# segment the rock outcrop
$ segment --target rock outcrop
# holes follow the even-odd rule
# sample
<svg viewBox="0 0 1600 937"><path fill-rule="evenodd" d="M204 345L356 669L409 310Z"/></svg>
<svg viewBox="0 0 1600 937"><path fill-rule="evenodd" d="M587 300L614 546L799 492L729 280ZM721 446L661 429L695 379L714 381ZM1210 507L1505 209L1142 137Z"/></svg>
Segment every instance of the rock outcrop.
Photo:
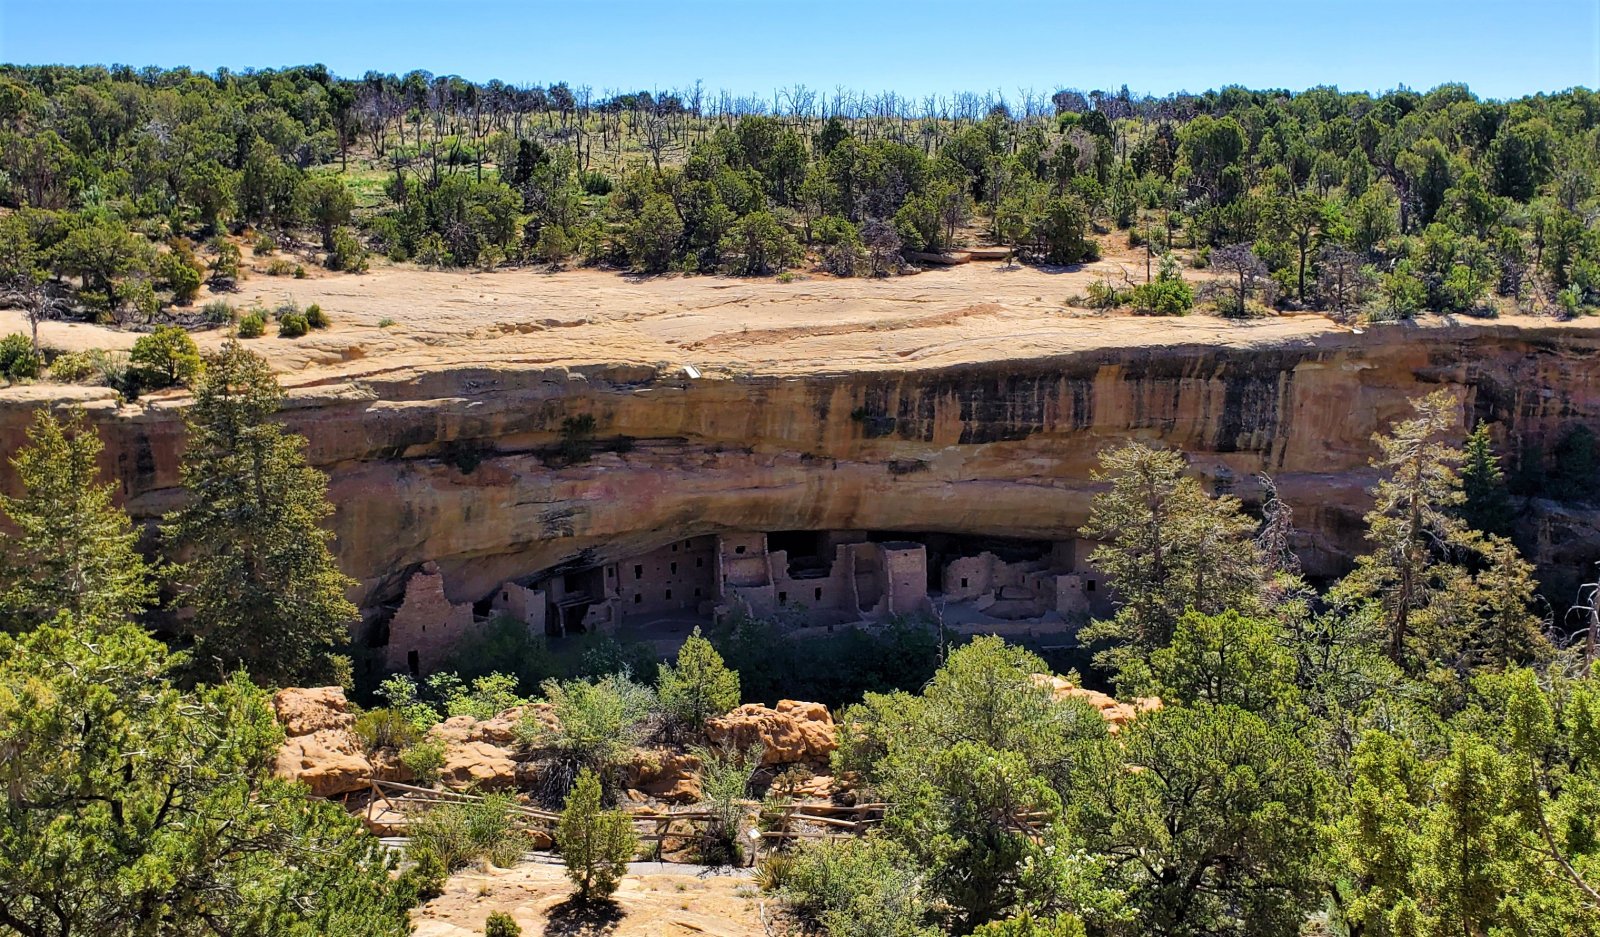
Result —
<svg viewBox="0 0 1600 937"><path fill-rule="evenodd" d="M1080 687L1065 679L1054 675L1036 674L1032 676L1036 684L1049 687L1055 700L1080 700L1095 708L1108 725L1108 730L1114 733L1132 722L1139 714L1160 709L1163 703L1159 697L1139 697L1130 702L1121 702L1106 694Z"/></svg>
<svg viewBox="0 0 1600 937"><path fill-rule="evenodd" d="M773 374L729 364L692 378L678 364L558 363L532 356L385 367L376 360L341 370L287 375L286 426L308 438L308 460L329 474L338 561L360 583L351 596L373 617L399 602L410 574L434 562L452 603L481 601L506 580L551 569L618 561L691 536L737 530L900 530L1050 539L1070 537L1088 516L1096 452L1120 440L1141 439L1183 448L1208 486L1255 500L1255 472L1271 472L1302 531L1298 547L1310 575L1336 575L1363 545L1361 515L1368 508L1373 434L1409 412L1409 400L1443 386L1458 396L1465 422L1488 421L1509 457L1538 445L1547 453L1575 426L1600 427L1600 330L1583 324L1484 323L1387 327L1356 335L1328 324L1281 320L1253 324L1173 327L1165 338L1133 334L1110 318L1077 324L1100 339L995 346L988 359L923 365L919 354L876 365L834 364L820 349L804 373L797 363ZM20 446L34 406L82 402L105 442L102 466L137 519L152 519L179 502L185 396L174 393L123 406L108 389L38 386L0 391L0 450ZM1535 501L1525 513L1520 541L1544 567L1578 571L1600 556L1600 537L1592 512L1566 512ZM563 454L563 426L583 415L595 422L582 459ZM12 467L0 463L0 490L16 490Z"/></svg>
<svg viewBox="0 0 1600 937"><path fill-rule="evenodd" d="M766 766L800 763L824 763L837 747L836 728L830 713L822 704L781 700L775 709L758 704L745 704L725 715L707 720L706 731L712 743L746 749L759 744L762 748L761 765Z"/></svg>
<svg viewBox="0 0 1600 937"><path fill-rule="evenodd" d="M274 776L305 783L314 796L326 797L359 790L368 786L372 770L361 742L352 730L355 721L341 687L291 688L278 691L272 698L272 709L287 735L274 764Z"/></svg>

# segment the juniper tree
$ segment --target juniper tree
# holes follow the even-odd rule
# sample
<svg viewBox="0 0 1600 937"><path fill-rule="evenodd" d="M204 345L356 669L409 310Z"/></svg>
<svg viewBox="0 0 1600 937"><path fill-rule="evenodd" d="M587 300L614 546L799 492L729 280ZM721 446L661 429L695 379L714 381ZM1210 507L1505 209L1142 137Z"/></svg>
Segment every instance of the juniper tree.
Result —
<svg viewBox="0 0 1600 937"><path fill-rule="evenodd" d="M192 615L184 624L193 637L198 666L214 674L242 666L263 683L312 684L342 677L348 663L335 652L348 642L347 626L358 614L344 594L355 583L339 571L328 548L333 535L320 525L334 510L326 498L326 476L305 464L303 437L287 433L274 420L283 394L265 359L230 341L210 362L195 390L195 402L185 417L189 435L181 475L188 494L185 505L168 515L162 531L171 554L183 560L172 567L171 578Z"/></svg>
<svg viewBox="0 0 1600 937"><path fill-rule="evenodd" d="M584 769L578 776L561 815L555 837L578 901L584 903L607 898L616 890L637 848L637 840L627 814L620 810L603 810L600 780L591 770Z"/></svg>
<svg viewBox="0 0 1600 937"><path fill-rule="evenodd" d="M23 630L38 626L64 612L86 627L114 624L141 613L155 597L149 568L136 549L137 535L127 515L113 503L114 484L99 482L97 459L103 444L80 408L71 410L63 420L40 408L28 433L29 443L11 459L23 489L20 498L0 497L0 506L16 532L0 537L0 629Z"/></svg>
<svg viewBox="0 0 1600 937"><path fill-rule="evenodd" d="M726 666L721 656L696 627L678 652L675 666L664 663L659 665L658 692L662 710L677 726L698 732L707 718L728 712L740 703L740 675Z"/></svg>
<svg viewBox="0 0 1600 937"><path fill-rule="evenodd" d="M0 636L0 783L0 932L35 937L268 934L286 937L394 937L411 932L405 914L412 897L391 875L393 864L380 844L337 804L311 798L302 786L271 778L271 766L283 737L262 693L240 675L218 685L181 693L171 682L176 658L135 624L120 623L85 641L81 624L64 615L22 637Z"/></svg>

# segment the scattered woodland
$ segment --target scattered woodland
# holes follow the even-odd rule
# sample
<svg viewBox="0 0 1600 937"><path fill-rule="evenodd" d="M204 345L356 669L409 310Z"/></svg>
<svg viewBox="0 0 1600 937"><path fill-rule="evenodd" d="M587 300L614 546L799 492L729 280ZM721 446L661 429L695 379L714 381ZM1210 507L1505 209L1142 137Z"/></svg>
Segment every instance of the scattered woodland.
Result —
<svg viewBox="0 0 1600 937"><path fill-rule="evenodd" d="M447 268L585 264L643 273L891 275L918 257L973 243L1008 246L1022 262L1072 265L1095 257L1104 238L1122 238L1147 254L1143 282L1103 283L1084 304L1180 315L1197 306L1235 316L1291 307L1388 320L1425 311L1493 315L1504 309L1572 317L1600 304L1600 97L1585 88L1509 101L1482 101L1461 85L1374 95L1317 88L1298 93L1239 89L1153 98L1098 91L909 98L790 87L765 100L691 90L617 93L558 85L529 88L419 73L338 78L319 66L248 72L4 65L0 82L0 284L33 317L80 316L145 328L157 323L261 329L270 311L190 307L204 283L223 293L247 275L307 276L308 267L360 273L377 258ZM1220 274L1198 297L1180 273L1186 263ZM0 365L23 379L41 365L13 352Z"/></svg>

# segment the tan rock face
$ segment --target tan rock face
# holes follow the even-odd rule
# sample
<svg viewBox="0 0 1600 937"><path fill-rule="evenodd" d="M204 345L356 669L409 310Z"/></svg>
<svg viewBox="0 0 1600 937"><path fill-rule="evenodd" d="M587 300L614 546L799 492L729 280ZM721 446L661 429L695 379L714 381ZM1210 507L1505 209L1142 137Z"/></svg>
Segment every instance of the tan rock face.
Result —
<svg viewBox="0 0 1600 937"><path fill-rule="evenodd" d="M635 752L628 764L624 766L626 788L669 804L687 804L697 802L702 794L697 774L701 766L700 760L691 754L663 748Z"/></svg>
<svg viewBox="0 0 1600 937"><path fill-rule="evenodd" d="M1107 722L1109 731L1114 733L1128 724L1141 713L1161 709L1162 699L1155 697L1139 697L1128 703L1121 702L1106 694L1080 687L1058 676L1035 674L1033 678L1036 684L1050 687L1054 699L1061 700L1075 699L1083 701L1094 707Z"/></svg>
<svg viewBox="0 0 1600 937"><path fill-rule="evenodd" d="M272 698L272 707L287 736L277 755L274 765L274 776L305 783L314 796L326 797L366 788L373 771L362 744L352 731L355 718L349 711L343 689L339 687L318 688L292 688L281 690Z"/></svg>
<svg viewBox="0 0 1600 937"><path fill-rule="evenodd" d="M706 720L707 735L714 745L730 744L743 750L759 743L763 748L761 764L765 766L807 762L825 762L837 746L835 725L826 707L820 704L782 700L775 710L759 704L746 704L723 716Z"/></svg>
<svg viewBox="0 0 1600 937"><path fill-rule="evenodd" d="M503 580L572 562L599 563L635 556L685 537L730 530L855 529L947 532L1052 539L1068 536L1087 519L1096 452L1123 439L1145 439L1185 449L1200 477L1249 501L1258 495L1252 473L1269 471L1294 509L1308 573L1335 574L1362 545L1361 515L1369 505L1371 435L1408 413L1408 401L1442 385L1458 395L1465 418L1497 424L1504 452L1539 443L1546 452L1575 424L1600 425L1600 329L1574 325L1485 324L1375 329L1360 335L1285 319L1244 325L1174 324L1166 345L1126 338L1118 320L1072 324L1101 336L1098 347L1037 341L995 346L990 359L943 363L912 348L893 362L835 361L818 344L807 374L794 362L769 372L725 366L690 380L680 366L628 363L563 366L535 356L381 367L291 375L285 423L307 437L309 461L330 474L339 565L361 583L352 597L366 609L400 601L407 576L432 560L453 603L482 600ZM104 389L60 388L49 393L85 402L106 443L102 466L136 517L150 520L180 500L181 394L118 409ZM1540 563L1579 570L1600 548L1593 514L1533 505L1528 516ZM0 451L21 446L32 409L55 398L35 387L0 391ZM595 455L574 465L554 457L564 420L580 414L596 418ZM14 470L0 463L0 490L15 492Z"/></svg>
<svg viewBox="0 0 1600 937"><path fill-rule="evenodd" d="M440 773L440 781L446 786L456 788L500 789L515 786L518 776L518 760L515 756L516 728L522 710L513 708L489 720L477 720L470 716L456 716L445 720L430 731L431 735L444 741L446 745L445 762Z"/></svg>

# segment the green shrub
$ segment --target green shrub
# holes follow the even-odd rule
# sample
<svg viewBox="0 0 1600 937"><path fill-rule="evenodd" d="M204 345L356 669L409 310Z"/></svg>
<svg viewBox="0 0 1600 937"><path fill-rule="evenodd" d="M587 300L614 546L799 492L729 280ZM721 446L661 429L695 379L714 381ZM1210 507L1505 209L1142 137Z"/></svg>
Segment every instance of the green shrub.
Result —
<svg viewBox="0 0 1600 937"><path fill-rule="evenodd" d="M675 665L659 664L657 686L662 711L675 726L697 732L702 728L707 718L725 713L736 707L740 701L740 686L738 673L729 669L721 656L696 627L678 651Z"/></svg>
<svg viewBox="0 0 1600 937"><path fill-rule="evenodd" d="M192 261L192 252L187 256L176 251L159 255L156 266L156 275L173 293L173 301L176 305L187 306L195 299L202 283L203 273Z"/></svg>
<svg viewBox="0 0 1600 937"><path fill-rule="evenodd" d="M744 804L752 774L760 767L763 751L759 744L749 749L741 750L726 744L716 747L696 747L691 751L702 764L697 774L701 789L701 807L710 814L700 858L705 865L739 865L742 861L741 837L747 816Z"/></svg>
<svg viewBox="0 0 1600 937"><path fill-rule="evenodd" d="M129 356L129 363L141 388L156 389L190 384L202 369L203 363L196 345L191 336L180 326L157 326L152 332L137 339Z"/></svg>
<svg viewBox="0 0 1600 937"><path fill-rule="evenodd" d="M237 314L233 305L222 299L218 299L208 302L202 309L202 315L206 322L213 325L225 325L234 322Z"/></svg>
<svg viewBox="0 0 1600 937"><path fill-rule="evenodd" d="M329 328L330 320L319 304L313 303L306 307L304 314L310 328L319 330Z"/></svg>
<svg viewBox="0 0 1600 937"><path fill-rule="evenodd" d="M591 170L581 175L580 182L585 194L593 196L602 196L610 194L613 188L613 181L603 173L597 170Z"/></svg>
<svg viewBox="0 0 1600 937"><path fill-rule="evenodd" d="M515 802L508 794L491 794L475 801L435 806L414 820L408 827L409 840L407 854L419 860L422 855L433 855L448 872L453 872L479 861L487 861L497 866L508 867L520 860L527 851L528 838L512 824L510 809Z"/></svg>
<svg viewBox="0 0 1600 937"><path fill-rule="evenodd" d="M571 764L604 772L621 761L626 754L648 735L647 725L656 703L653 691L619 674L613 674L597 680L546 681L542 690L556 717L556 728L548 728L531 710L523 715L517 729L519 741L526 747L551 748Z"/></svg>
<svg viewBox="0 0 1600 937"><path fill-rule="evenodd" d="M237 325L237 336L242 339L259 338L265 333L266 315L263 310L251 310L240 318Z"/></svg>
<svg viewBox="0 0 1600 937"><path fill-rule="evenodd" d="M501 713L528 702L516 694L517 678L503 673L492 672L475 679L469 686L452 673L435 673L428 681L430 695L442 703L447 717L468 716L481 721L490 719Z"/></svg>
<svg viewBox="0 0 1600 937"><path fill-rule="evenodd" d="M806 925L833 937L933 937L940 932L925 922L929 912L921 877L911 866L909 855L887 840L872 837L864 839L826 840L801 847L783 872L780 894L787 908Z"/></svg>
<svg viewBox="0 0 1600 937"><path fill-rule="evenodd" d="M274 258L268 264L264 272L269 276L292 276L295 268L295 264L286 258Z"/></svg>
<svg viewBox="0 0 1600 937"><path fill-rule="evenodd" d="M220 288L230 288L241 276L241 253L237 245L219 235L210 244L217 255L211 264L210 273L210 280Z"/></svg>
<svg viewBox="0 0 1600 937"><path fill-rule="evenodd" d="M101 375L92 352L80 351L67 353L57 356L51 363L49 369L49 377L53 380L64 383L87 383L98 380Z"/></svg>
<svg viewBox="0 0 1600 937"><path fill-rule="evenodd" d="M269 232L259 232L253 243L253 250L256 255L261 256L271 256L277 249L277 245L275 240Z"/></svg>
<svg viewBox="0 0 1600 937"><path fill-rule="evenodd" d="M564 227L554 224L545 224L541 229L534 250L535 258L548 264L557 265L563 263L572 255L574 248L573 239Z"/></svg>
<svg viewBox="0 0 1600 937"><path fill-rule="evenodd" d="M1179 278L1178 280L1157 280L1137 286L1127 295L1136 312L1148 315L1182 315L1191 310L1194 304L1193 288Z"/></svg>
<svg viewBox="0 0 1600 937"><path fill-rule="evenodd" d="M369 266L369 253L352 230L346 226L334 229L332 236L332 246L327 255L326 265L329 269L354 273L365 272Z"/></svg>
<svg viewBox="0 0 1600 937"><path fill-rule="evenodd" d="M440 772L445 762L446 746L442 740L435 738L424 738L400 750L400 760L415 776L421 784L430 785L438 780Z"/></svg>
<svg viewBox="0 0 1600 937"><path fill-rule="evenodd" d="M284 315L279 318L278 329L278 337L289 338L297 338L305 335L311 329L306 314L295 312Z"/></svg>
<svg viewBox="0 0 1600 937"><path fill-rule="evenodd" d="M1110 309L1122 305L1124 297L1109 281L1101 279L1091 282L1087 288L1087 307L1094 309Z"/></svg>
<svg viewBox="0 0 1600 937"><path fill-rule="evenodd" d="M352 730L364 743L369 752L385 748L403 749L416 743L421 738L421 732L402 712L386 707L379 707L364 711L357 717Z"/></svg>
<svg viewBox="0 0 1600 937"><path fill-rule="evenodd" d="M521 937L523 931L510 914L500 911L490 912L486 920L484 933L485 937Z"/></svg>
<svg viewBox="0 0 1600 937"><path fill-rule="evenodd" d="M30 337L21 333L13 333L0 340L0 375L11 381L37 379L43 364L41 357L34 349Z"/></svg>
<svg viewBox="0 0 1600 937"><path fill-rule="evenodd" d="M420 699L416 679L404 674L394 674L381 681L376 694L387 701L389 708L400 714L421 733L443 720L440 712L430 704Z"/></svg>
<svg viewBox="0 0 1600 937"><path fill-rule="evenodd" d="M412 865L399 877L402 887L408 888L415 897L418 904L442 896L448 877L448 871L439 857L431 852L408 850L408 856L412 861Z"/></svg>
<svg viewBox="0 0 1600 937"><path fill-rule="evenodd" d="M382 328L387 328L394 327L397 323L392 317L383 317L377 322L377 327Z"/></svg>

